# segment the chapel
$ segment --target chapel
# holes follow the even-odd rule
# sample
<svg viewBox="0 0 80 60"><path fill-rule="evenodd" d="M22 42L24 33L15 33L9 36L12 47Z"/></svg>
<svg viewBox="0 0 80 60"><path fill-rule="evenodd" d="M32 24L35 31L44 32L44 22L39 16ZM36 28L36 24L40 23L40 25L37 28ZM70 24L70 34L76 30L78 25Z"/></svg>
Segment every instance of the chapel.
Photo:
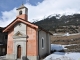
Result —
<svg viewBox="0 0 80 60"><path fill-rule="evenodd" d="M13 21L2 31L4 32L8 32L8 36L7 40L8 38L7 43L7 51L6 58L9 59L18 59L22 60L24 58L27 60L38 60L48 54L50 54L50 37L52 34L44 29L34 24L29 22L28 19L28 8L26 7L22 4L19 8L16 9L17 15L15 19L13 19ZM34 10L34 12L32 14L36 12Z"/></svg>

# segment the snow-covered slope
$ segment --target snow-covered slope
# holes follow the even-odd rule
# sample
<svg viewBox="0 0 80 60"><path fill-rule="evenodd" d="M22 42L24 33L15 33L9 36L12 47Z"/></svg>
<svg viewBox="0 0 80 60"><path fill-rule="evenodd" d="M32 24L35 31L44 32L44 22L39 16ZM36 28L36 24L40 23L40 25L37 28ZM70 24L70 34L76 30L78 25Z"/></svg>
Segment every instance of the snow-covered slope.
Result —
<svg viewBox="0 0 80 60"><path fill-rule="evenodd" d="M61 52L56 52L46 57L44 60L80 60L80 53L74 52L65 53Z"/></svg>
<svg viewBox="0 0 80 60"><path fill-rule="evenodd" d="M80 52L65 52L67 53L63 52L54 52L54 53L46 57L44 60L80 60ZM69 46L67 45L63 45L51 44L51 50L57 50L55 51L60 50L61 50L65 48L65 46Z"/></svg>

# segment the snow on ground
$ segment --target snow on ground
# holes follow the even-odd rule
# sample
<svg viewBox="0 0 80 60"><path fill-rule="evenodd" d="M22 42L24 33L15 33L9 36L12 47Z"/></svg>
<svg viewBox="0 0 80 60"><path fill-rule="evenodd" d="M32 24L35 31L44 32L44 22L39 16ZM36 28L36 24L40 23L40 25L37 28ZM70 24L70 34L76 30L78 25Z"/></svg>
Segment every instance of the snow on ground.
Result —
<svg viewBox="0 0 80 60"><path fill-rule="evenodd" d="M56 33L52 34L55 36L68 36L79 35L80 33L69 34L68 32L63 34L61 33Z"/></svg>
<svg viewBox="0 0 80 60"><path fill-rule="evenodd" d="M51 44L51 50L58 50L56 51L64 49L64 47L63 46L58 44L59 45L55 44Z"/></svg>
<svg viewBox="0 0 80 60"><path fill-rule="evenodd" d="M69 46L71 45L65 45L55 44L51 44L51 50L55 51L53 50L60 51L58 50L68 49L64 47Z"/></svg>
<svg viewBox="0 0 80 60"><path fill-rule="evenodd" d="M68 46L77 45L79 44L73 44L65 45L55 44L51 44L51 50L55 51L53 50L60 51L58 50L68 49L64 47Z"/></svg>
<svg viewBox="0 0 80 60"><path fill-rule="evenodd" d="M80 53L72 52L65 53L63 52L56 52L46 57L44 60L80 60Z"/></svg>
<svg viewBox="0 0 80 60"><path fill-rule="evenodd" d="M65 52L67 53L63 52L54 52L54 53L46 57L44 60L80 60L80 52ZM69 46L71 45L63 45L51 44L51 50L57 50L55 51L59 50L57 51L64 49L66 47L64 46ZM75 45L74 43L73 45Z"/></svg>

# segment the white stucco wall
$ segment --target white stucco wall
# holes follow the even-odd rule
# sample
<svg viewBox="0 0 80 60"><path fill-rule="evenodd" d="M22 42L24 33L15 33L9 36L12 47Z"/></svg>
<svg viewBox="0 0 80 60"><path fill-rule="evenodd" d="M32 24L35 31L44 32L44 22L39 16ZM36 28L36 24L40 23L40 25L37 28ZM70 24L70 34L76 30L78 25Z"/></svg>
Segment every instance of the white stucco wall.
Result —
<svg viewBox="0 0 80 60"><path fill-rule="evenodd" d="M16 40L14 41L13 52L15 56L15 59L17 59L17 48L20 44L21 48L21 60L23 56L26 56L26 40Z"/></svg>
<svg viewBox="0 0 80 60"><path fill-rule="evenodd" d="M26 25L22 23L18 23L14 28L14 34L18 32L19 31L26 35ZM20 24L20 25L19 26L19 24Z"/></svg>
<svg viewBox="0 0 80 60"><path fill-rule="evenodd" d="M19 38L21 37L17 38L14 38L13 49L14 58L17 59L17 48L19 44L21 47L21 60L23 56L24 56L28 57L26 55L26 37L22 38L24 37ZM26 31L26 25L22 23L18 23L14 28L14 35L19 31L20 32L25 36L27 36ZM19 26L19 24L20 24L20 25Z"/></svg>
<svg viewBox="0 0 80 60"><path fill-rule="evenodd" d="M28 15L28 9L25 8L17 10L17 17L19 15L19 11L22 11L22 14L24 14Z"/></svg>
<svg viewBox="0 0 80 60"><path fill-rule="evenodd" d="M43 31L39 31L39 54L40 58L44 56L45 55L50 53L50 38L49 34ZM44 48L42 48L42 43L41 39L44 38Z"/></svg>

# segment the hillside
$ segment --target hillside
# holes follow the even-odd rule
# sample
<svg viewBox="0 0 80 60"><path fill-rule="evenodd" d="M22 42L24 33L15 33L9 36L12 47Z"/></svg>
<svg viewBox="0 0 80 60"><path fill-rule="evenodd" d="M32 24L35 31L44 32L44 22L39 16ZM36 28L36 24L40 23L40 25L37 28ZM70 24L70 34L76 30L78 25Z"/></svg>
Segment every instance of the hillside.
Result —
<svg viewBox="0 0 80 60"><path fill-rule="evenodd" d="M69 46L64 47L68 49L64 51L73 52L80 52L80 34L77 33L80 33L80 14L74 14L72 15L64 15L60 16L60 15L53 16L49 16L46 18L42 20L35 22L33 23L40 26L54 34L57 33L55 34L59 34L57 35L51 36L51 43L54 44L68 45L71 45ZM73 34L78 34L78 35L64 36L60 36L58 35L62 35L66 33Z"/></svg>
<svg viewBox="0 0 80 60"><path fill-rule="evenodd" d="M62 15L51 16L51 15L44 19L36 22L33 23L37 25L38 25L49 31L52 31L54 33L66 33L67 32L72 33L76 33L80 32L80 14L75 14L71 15L64 15L60 16Z"/></svg>

